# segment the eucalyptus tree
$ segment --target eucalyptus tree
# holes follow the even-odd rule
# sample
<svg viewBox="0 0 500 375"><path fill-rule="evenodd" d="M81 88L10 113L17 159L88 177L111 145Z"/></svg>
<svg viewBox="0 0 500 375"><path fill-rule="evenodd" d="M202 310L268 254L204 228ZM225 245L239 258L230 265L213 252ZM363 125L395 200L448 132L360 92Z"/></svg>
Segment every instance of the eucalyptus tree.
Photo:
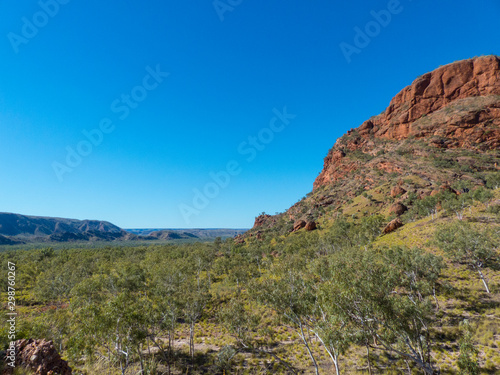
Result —
<svg viewBox="0 0 500 375"><path fill-rule="evenodd" d="M192 359L194 359L195 350L194 346L195 328L196 323L200 320L211 298L209 287L209 283L207 279L202 279L199 277L193 277L191 278L187 278L183 286L184 290L180 298L183 314L189 326L189 353Z"/></svg>
<svg viewBox="0 0 500 375"><path fill-rule="evenodd" d="M429 330L432 323L433 311L429 298L432 284L441 268L439 261L422 255L422 252L415 250L397 249L385 256L380 252L351 249L349 251L335 253L330 261L331 277L326 279L321 285L322 305L330 307L328 313L344 326L348 327L346 339L352 343L364 343L367 348L395 353L402 358L413 362L428 375L435 372L431 362L430 351L431 343ZM430 264L435 264L434 271L427 273L422 271Z"/></svg>
<svg viewBox="0 0 500 375"><path fill-rule="evenodd" d="M380 235L382 226L385 220L382 215L372 215L363 217L357 222L342 215L335 220L332 226L328 231L326 236L326 240L331 250L338 251L367 245Z"/></svg>
<svg viewBox="0 0 500 375"><path fill-rule="evenodd" d="M223 325L236 341L236 353L241 352L248 352L256 354L264 354L272 357L280 363L292 373L296 375L296 370L292 365L276 354L273 350L268 348L275 346L276 342L273 338L272 330L262 323L262 308L256 302L243 297L241 291L237 291L222 307L217 314L218 321Z"/></svg>
<svg viewBox="0 0 500 375"><path fill-rule="evenodd" d="M319 374L319 366L311 346L309 331L308 318L313 312L316 300L315 290L312 286L313 281L310 276L305 271L305 263L304 259L298 256L290 255L269 269L269 274L258 283L254 291L258 301L276 312L283 320L286 325L296 332L307 351L315 370L315 374Z"/></svg>
<svg viewBox="0 0 500 375"><path fill-rule="evenodd" d="M468 222L461 221L454 222L443 227L436 231L435 236L435 243L450 256L454 261L466 264L468 268L477 272L482 282L487 293L490 293L489 285L483 272L484 267L498 267L500 264L498 255L495 249L499 246L498 234L490 233L485 229L481 230L478 229Z"/></svg>
<svg viewBox="0 0 500 375"><path fill-rule="evenodd" d="M149 273L149 290L148 297L151 302L151 309L149 313L150 327L149 325L148 337L158 349L163 356L168 365L169 373L173 359L175 332L178 326L178 322L182 315L182 311L181 296L184 291L184 285L186 278L186 274L182 269L182 260L160 259L155 257L147 262ZM166 332L168 340L167 348L164 348L162 338Z"/></svg>
<svg viewBox="0 0 500 375"><path fill-rule="evenodd" d="M363 332L356 328L344 314L335 300L337 291L329 288L334 285L332 281L335 276L335 265L331 263L336 261L336 256L320 257L310 264L308 268L310 273L315 276L317 282L313 285L316 297L313 312L306 317L311 330L321 343L331 360L335 369L337 375L341 374L339 359L349 348L353 344L359 341L358 334Z"/></svg>
<svg viewBox="0 0 500 375"><path fill-rule="evenodd" d="M70 348L75 356L86 354L88 358L104 355L111 364L118 364L123 375L137 357L143 364L142 351L142 346L147 336L148 328L147 314L145 314L148 304L145 291L145 274L143 269L137 264L118 262L110 274L96 274L76 285L71 292L72 327L74 332L70 339Z"/></svg>
<svg viewBox="0 0 500 375"><path fill-rule="evenodd" d="M468 320L465 320L460 323L461 337L459 343L460 353L458 359L457 364L460 370L460 375L478 375L480 372L479 360L478 356L479 352L477 348L474 346L473 339L473 330L472 326Z"/></svg>

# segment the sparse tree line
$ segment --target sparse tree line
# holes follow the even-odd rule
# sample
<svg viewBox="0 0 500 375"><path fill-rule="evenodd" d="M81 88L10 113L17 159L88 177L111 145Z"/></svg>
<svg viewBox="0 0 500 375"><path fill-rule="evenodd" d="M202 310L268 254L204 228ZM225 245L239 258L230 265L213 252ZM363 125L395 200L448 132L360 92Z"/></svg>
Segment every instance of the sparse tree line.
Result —
<svg viewBox="0 0 500 375"><path fill-rule="evenodd" d="M354 347L363 349L369 374L378 373L377 354L385 353L397 363L426 374L436 374L439 370L430 353L435 343L436 313L440 308L436 295L443 287L440 276L445 266L444 259L421 249L396 246L375 249L371 244L379 234L384 221L381 216L370 216L355 222L340 216L328 231L303 233L276 240L272 243L258 242L248 245L237 245L231 240L206 244L54 251L50 249L1 253L2 273L6 262L15 260L19 268L19 285L23 286L20 302L28 311L19 326L18 338L38 336L54 340L60 349L75 365L99 360L123 374L139 364L141 374L155 374L158 361L169 370L209 368L209 373L229 372L234 356L242 353L274 359L282 373L300 373L300 364L289 360L279 348L282 343L275 333L274 327L286 327L302 345L316 374L322 373L317 350L313 350L313 342L320 345L336 374L343 374L342 358ZM491 291L483 269L498 266L498 229L485 230L465 221L454 221L437 229L431 245L443 250L449 260L465 265L476 273L486 292ZM234 338L206 363L200 363L195 346L197 323L209 320L215 322ZM470 327L465 324L460 360L469 375L477 373L477 358L470 337ZM182 356L175 340L181 329L188 332L186 353Z"/></svg>

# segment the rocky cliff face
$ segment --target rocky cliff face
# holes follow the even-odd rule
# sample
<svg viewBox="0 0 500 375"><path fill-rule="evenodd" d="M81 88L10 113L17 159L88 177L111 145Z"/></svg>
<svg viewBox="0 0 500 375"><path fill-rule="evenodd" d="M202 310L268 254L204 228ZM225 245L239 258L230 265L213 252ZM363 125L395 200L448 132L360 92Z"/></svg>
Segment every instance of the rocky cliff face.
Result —
<svg viewBox="0 0 500 375"><path fill-rule="evenodd" d="M439 68L418 78L409 86L405 88L393 98L385 112L378 118L364 123L360 129L368 133L372 132L375 136L393 139L403 139L414 133L412 123L424 116L439 110L456 100L472 97L494 95L500 95L500 59L495 56L490 56L456 62Z"/></svg>
<svg viewBox="0 0 500 375"><path fill-rule="evenodd" d="M411 137L422 139L436 147L449 148L467 148L496 149L500 148L500 58L495 55L456 62L439 68L418 78L394 97L387 108L382 114L366 121L357 129L349 131L346 135L357 134L348 144L337 143L330 151L324 161L324 168L314 183L315 189L343 177L356 166L345 159L345 148L352 150L364 148L368 151L373 142L368 142L372 138L380 138L400 141Z"/></svg>
<svg viewBox="0 0 500 375"><path fill-rule="evenodd" d="M500 58L496 56L487 56L456 62L439 68L418 78L394 97L384 112L366 121L337 140L325 158L323 169L314 182L311 193L282 214L260 216L256 219L254 230L247 233L247 237L257 237L254 232L259 231L259 237L265 236L267 231L283 234L293 232L296 223L316 221L322 217L332 218L342 212L357 215L379 213L398 215L394 207L409 195L423 197L442 190L442 186L449 186L458 181L467 182L477 186L484 185L486 174L500 171ZM364 203L350 201L362 195L367 196Z"/></svg>

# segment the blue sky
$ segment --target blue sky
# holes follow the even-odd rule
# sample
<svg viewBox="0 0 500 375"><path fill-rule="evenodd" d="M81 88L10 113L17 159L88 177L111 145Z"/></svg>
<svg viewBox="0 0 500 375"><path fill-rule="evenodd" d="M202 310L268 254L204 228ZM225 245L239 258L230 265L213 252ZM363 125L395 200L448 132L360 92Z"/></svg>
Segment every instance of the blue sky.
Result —
<svg viewBox="0 0 500 375"><path fill-rule="evenodd" d="M0 211L36 215L107 220L125 228L156 227L252 227L255 216L264 211L271 213L284 210L310 191L326 154L340 135L385 109L392 97L419 75L453 61L486 54L500 54L500 6L496 0L462 1L398 0L384 1L325 1L223 0L217 1L125 0L118 2L64 0L20 1L7 0L0 2L0 192Z"/></svg>

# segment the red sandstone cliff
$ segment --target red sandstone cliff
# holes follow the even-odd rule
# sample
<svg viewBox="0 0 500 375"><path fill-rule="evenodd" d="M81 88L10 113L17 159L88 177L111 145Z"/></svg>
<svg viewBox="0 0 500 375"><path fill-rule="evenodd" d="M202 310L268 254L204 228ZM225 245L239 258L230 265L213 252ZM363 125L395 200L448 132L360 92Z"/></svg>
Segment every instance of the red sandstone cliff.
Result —
<svg viewBox="0 0 500 375"><path fill-rule="evenodd" d="M283 213L276 215L261 215L256 219L254 228L239 239L252 238L260 239L266 236L282 235L303 229L305 223L314 223L314 229L322 217L333 219L347 211L351 215L361 216L379 213L386 215L402 215L408 208L402 202L411 194L420 198L433 194L457 181L468 181L476 186L484 185L486 175L500 170L500 58L496 56L487 56L456 62L439 68L418 78L394 97L384 112L364 122L360 127L349 131L337 141L324 160L324 168L314 182L313 191ZM354 198L364 194L364 199L354 202ZM399 225L397 219L393 224L392 230Z"/></svg>
<svg viewBox="0 0 500 375"><path fill-rule="evenodd" d="M369 152L371 137L392 140L401 140L411 137L422 139L436 147L445 148L463 148L500 149L500 58L496 56L487 56L456 62L439 68L418 78L394 97L387 108L382 114L364 122L359 128L349 131L347 135L356 135L353 139L341 145L338 141L330 151L324 161L324 168L314 183L314 190L344 177L351 171L358 168L357 164L345 158L344 148L351 150L362 149ZM393 166L379 166L389 171Z"/></svg>

